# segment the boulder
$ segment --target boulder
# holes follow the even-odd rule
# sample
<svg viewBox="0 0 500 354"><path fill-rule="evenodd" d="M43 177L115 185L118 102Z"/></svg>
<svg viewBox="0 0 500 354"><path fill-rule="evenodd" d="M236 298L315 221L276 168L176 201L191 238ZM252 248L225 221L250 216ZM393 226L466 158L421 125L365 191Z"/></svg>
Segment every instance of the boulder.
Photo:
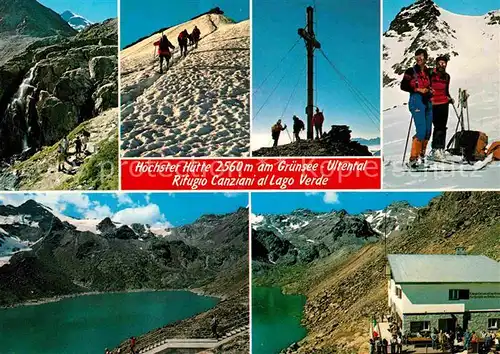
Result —
<svg viewBox="0 0 500 354"><path fill-rule="evenodd" d="M71 70L64 73L57 83L54 89L54 95L64 102L69 102L77 107L85 105L91 95L93 87L89 72L87 69L79 68L77 69Z"/></svg>
<svg viewBox="0 0 500 354"><path fill-rule="evenodd" d="M116 230L116 226L115 225L109 217L107 217L101 221L97 226L97 228L101 233L106 234L114 232Z"/></svg>
<svg viewBox="0 0 500 354"><path fill-rule="evenodd" d="M107 110L118 106L118 91L116 83L110 83L102 86L95 92L92 97L95 103L94 106L94 110L97 115Z"/></svg>
<svg viewBox="0 0 500 354"><path fill-rule="evenodd" d="M92 58L89 62L90 77L96 81L100 82L104 80L111 75L116 71L117 63L117 58L112 56L100 56Z"/></svg>
<svg viewBox="0 0 500 354"><path fill-rule="evenodd" d="M44 139L47 144L53 144L72 130L76 126L77 122L76 116L74 111L68 107L69 106L57 98L45 91L41 91L40 98L36 106L38 115L39 123Z"/></svg>

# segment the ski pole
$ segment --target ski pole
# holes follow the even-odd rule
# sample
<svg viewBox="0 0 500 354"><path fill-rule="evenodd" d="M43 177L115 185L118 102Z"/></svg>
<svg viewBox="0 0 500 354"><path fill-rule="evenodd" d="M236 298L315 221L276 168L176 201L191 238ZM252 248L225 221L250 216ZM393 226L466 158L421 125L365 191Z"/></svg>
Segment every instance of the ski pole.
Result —
<svg viewBox="0 0 500 354"><path fill-rule="evenodd" d="M455 131L455 133L457 133L459 125L460 125L462 121L463 123L463 119L461 119L460 114L459 116L458 111L454 104L453 102L452 105L456 114L458 120L457 123ZM462 130L464 130L464 127L462 123Z"/></svg>
<svg viewBox="0 0 500 354"><path fill-rule="evenodd" d="M289 138L292 143L293 141L289 132L288 129L286 130Z"/></svg>
<svg viewBox="0 0 500 354"><path fill-rule="evenodd" d="M402 166L404 166L404 163L407 151L409 139L411 131L412 126L412 122L413 120L411 115L410 118L410 122L407 137L404 152L402 160Z"/></svg>

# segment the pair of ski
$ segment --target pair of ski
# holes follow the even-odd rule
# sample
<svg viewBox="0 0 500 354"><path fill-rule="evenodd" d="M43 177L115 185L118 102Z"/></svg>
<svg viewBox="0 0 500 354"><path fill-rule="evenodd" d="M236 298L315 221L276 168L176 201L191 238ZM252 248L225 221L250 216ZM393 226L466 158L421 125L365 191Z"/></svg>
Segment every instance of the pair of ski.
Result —
<svg viewBox="0 0 500 354"><path fill-rule="evenodd" d="M494 156L490 155L483 160L475 162L474 164L469 164L462 161L450 159L444 160L438 160L434 159L429 163L415 167L410 167L407 163L403 168L403 172L449 172L458 171L456 172L465 171L479 171L483 169L492 161L493 157Z"/></svg>

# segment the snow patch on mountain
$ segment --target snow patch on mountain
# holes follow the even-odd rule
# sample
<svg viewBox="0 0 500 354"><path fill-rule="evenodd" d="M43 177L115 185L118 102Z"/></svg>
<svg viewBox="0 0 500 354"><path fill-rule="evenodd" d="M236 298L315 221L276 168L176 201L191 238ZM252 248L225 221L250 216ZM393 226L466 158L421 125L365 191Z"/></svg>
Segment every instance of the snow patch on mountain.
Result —
<svg viewBox="0 0 500 354"><path fill-rule="evenodd" d="M78 31L81 31L92 25L94 23L87 19L68 10L62 13L61 16L72 28Z"/></svg>
<svg viewBox="0 0 500 354"><path fill-rule="evenodd" d="M29 215L10 215L4 216L0 215L0 225L8 225L19 224L26 225L32 227L39 227L39 225L37 222L31 221Z"/></svg>

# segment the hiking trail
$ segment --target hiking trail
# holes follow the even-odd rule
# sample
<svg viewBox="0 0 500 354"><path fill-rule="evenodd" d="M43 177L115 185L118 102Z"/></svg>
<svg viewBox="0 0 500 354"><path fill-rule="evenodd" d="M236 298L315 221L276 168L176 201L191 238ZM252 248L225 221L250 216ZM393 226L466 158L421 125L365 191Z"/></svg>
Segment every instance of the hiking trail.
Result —
<svg viewBox="0 0 500 354"><path fill-rule="evenodd" d="M116 136L118 108L114 108L106 111L100 115L85 122L79 125L73 132L68 134L69 138L69 143L68 156L64 171L58 171L58 148L60 141L51 146L46 147L27 160L21 162L10 168L11 172L17 173L20 178L19 189L32 190L50 190L59 189L64 182L69 182L72 177L78 176L78 173L87 161L95 155L103 144L111 140ZM87 146L88 154L75 164L75 150L74 141L83 129L87 130L90 134Z"/></svg>
<svg viewBox="0 0 500 354"><path fill-rule="evenodd" d="M250 41L248 20L235 24L222 15L205 15L169 29L164 32L175 47L168 71L159 75L159 60L156 54L153 61L154 42L160 38L158 33L122 51L121 64L122 77L121 82L121 107L122 111L121 124L121 148L123 157L212 156L248 156L249 152L250 129L249 110L250 60L249 51ZM201 38L197 48L189 45L187 58L180 58L177 36L184 28L191 32L195 25L201 30Z"/></svg>
<svg viewBox="0 0 500 354"><path fill-rule="evenodd" d="M235 329L227 333L219 340L202 338L188 339L167 339L150 346L139 352L141 354L158 354L168 352L169 349L181 348L188 349L213 349L230 342L239 336L243 335L249 331L249 324Z"/></svg>

